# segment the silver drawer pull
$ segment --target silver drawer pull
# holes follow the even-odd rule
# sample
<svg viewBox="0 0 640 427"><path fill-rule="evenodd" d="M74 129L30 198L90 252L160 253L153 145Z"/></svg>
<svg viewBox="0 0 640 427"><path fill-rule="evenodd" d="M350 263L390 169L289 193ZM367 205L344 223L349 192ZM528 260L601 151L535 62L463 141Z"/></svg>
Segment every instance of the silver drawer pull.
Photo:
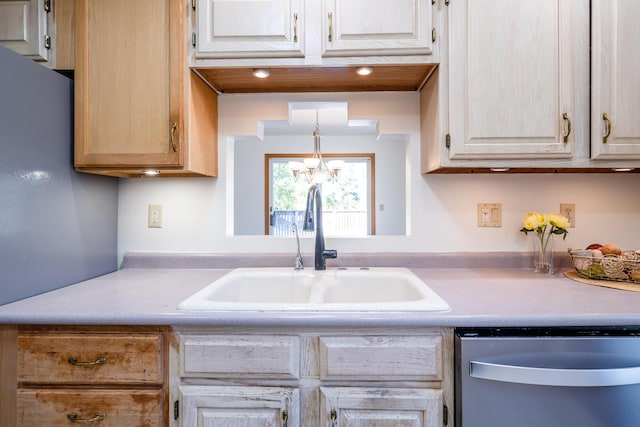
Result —
<svg viewBox="0 0 640 427"><path fill-rule="evenodd" d="M67 417L72 423L83 424L88 424L100 421L105 419L106 418L106 414L104 413L100 413L96 414L93 418L88 419L84 419L78 418L77 414L75 413L69 413L68 412Z"/></svg>
<svg viewBox="0 0 640 427"><path fill-rule="evenodd" d="M86 362L78 361L76 357L72 357L68 358L68 363L75 366L87 366L102 365L107 363L107 358L105 357L100 357L93 361Z"/></svg>

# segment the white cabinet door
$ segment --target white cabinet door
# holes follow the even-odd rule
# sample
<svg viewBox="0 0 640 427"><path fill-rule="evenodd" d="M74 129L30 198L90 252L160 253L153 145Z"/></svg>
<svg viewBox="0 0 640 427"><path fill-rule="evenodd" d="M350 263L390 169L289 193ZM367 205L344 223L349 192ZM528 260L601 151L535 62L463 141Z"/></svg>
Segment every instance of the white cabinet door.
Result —
<svg viewBox="0 0 640 427"><path fill-rule="evenodd" d="M589 8L587 0L487 0L483 1L457 0L449 4L450 57L449 72L449 159L496 159L571 158L575 143L569 121L574 119L574 89L572 74L574 58L574 36L571 18L574 8Z"/></svg>
<svg viewBox="0 0 640 427"><path fill-rule="evenodd" d="M351 387L340 387L336 388L321 388L321 426L335 425L343 427L442 427L442 390L413 389L362 388Z"/></svg>
<svg viewBox="0 0 640 427"><path fill-rule="evenodd" d="M640 24L640 0L593 0L592 7L592 134L591 139L592 159L640 159Z"/></svg>
<svg viewBox="0 0 640 427"><path fill-rule="evenodd" d="M322 17L324 21L322 35L323 56L404 55L429 55L433 52L432 29L432 0L323 0L323 10Z"/></svg>
<svg viewBox="0 0 640 427"><path fill-rule="evenodd" d="M304 13L302 0L199 0L196 8L197 24L196 58L287 57L304 57Z"/></svg>
<svg viewBox="0 0 640 427"><path fill-rule="evenodd" d="M299 390L279 387L197 386L180 386L182 409L181 413L182 427L253 427L296 426L300 425L299 414L300 401Z"/></svg>
<svg viewBox="0 0 640 427"><path fill-rule="evenodd" d="M46 2L47 6L45 9L45 0L25 0L21 1L11 0L0 0L0 44L25 56L38 61L47 61L49 57L50 41L47 31L47 15L51 2Z"/></svg>

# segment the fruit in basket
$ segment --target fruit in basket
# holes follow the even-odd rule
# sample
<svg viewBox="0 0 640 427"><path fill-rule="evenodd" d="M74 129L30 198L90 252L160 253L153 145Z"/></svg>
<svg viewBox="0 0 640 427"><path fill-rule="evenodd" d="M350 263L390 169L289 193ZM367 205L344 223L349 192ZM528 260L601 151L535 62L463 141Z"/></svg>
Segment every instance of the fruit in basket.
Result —
<svg viewBox="0 0 640 427"><path fill-rule="evenodd" d="M605 271L602 265L595 263L591 265L589 273L589 277L599 277L604 276Z"/></svg>
<svg viewBox="0 0 640 427"><path fill-rule="evenodd" d="M593 243L589 245L585 248L588 249L592 250L595 249L600 249L604 246L601 244L597 243Z"/></svg>
<svg viewBox="0 0 640 427"><path fill-rule="evenodd" d="M601 258L604 256L602 251L599 249L592 249L591 252L591 256L594 258Z"/></svg>
<svg viewBox="0 0 640 427"><path fill-rule="evenodd" d="M611 243L608 243L603 246L601 250L604 255L620 255L622 251L620 247L615 244Z"/></svg>

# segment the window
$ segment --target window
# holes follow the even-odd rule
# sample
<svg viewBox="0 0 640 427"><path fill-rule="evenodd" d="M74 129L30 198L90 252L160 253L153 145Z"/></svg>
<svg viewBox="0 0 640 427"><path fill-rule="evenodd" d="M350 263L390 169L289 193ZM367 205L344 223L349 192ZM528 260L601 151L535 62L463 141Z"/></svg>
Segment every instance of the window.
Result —
<svg viewBox="0 0 640 427"><path fill-rule="evenodd" d="M375 234L375 173L375 155L371 153L345 154L323 154L324 159L340 159L346 161L337 183L329 182L323 183L321 189L323 208L323 224L325 236L363 236ZM302 159L311 155L299 154L265 154L265 184L265 223L265 235L293 236L293 222L298 225L299 232L306 233L302 230L308 190L310 185L302 175L295 180L288 166L289 161Z"/></svg>

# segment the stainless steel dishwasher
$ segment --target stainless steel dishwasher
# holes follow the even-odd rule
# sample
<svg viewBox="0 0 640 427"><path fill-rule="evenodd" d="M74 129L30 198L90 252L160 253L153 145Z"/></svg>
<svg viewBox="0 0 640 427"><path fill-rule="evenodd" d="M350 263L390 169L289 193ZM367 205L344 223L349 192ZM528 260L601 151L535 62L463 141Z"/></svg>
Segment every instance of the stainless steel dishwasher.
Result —
<svg viewBox="0 0 640 427"><path fill-rule="evenodd" d="M455 337L456 389L456 427L640 427L640 327L590 329L580 328L477 328L457 329Z"/></svg>

